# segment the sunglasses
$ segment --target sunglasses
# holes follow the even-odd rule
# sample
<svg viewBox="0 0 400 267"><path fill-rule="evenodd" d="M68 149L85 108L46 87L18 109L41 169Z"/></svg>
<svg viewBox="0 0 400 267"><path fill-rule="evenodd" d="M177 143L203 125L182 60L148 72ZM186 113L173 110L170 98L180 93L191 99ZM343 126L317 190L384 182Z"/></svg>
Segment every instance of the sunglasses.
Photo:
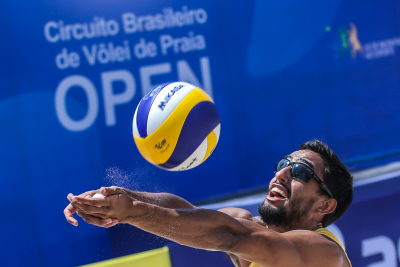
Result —
<svg viewBox="0 0 400 267"><path fill-rule="evenodd" d="M328 188L324 183L315 173L311 168L306 165L302 163L297 162L293 162L287 159L287 158L283 158L276 164L275 168L275 172L277 172L281 170L286 167L291 166L291 174L293 178L303 181L303 182L307 183L312 179L316 180L324 191L327 192L330 197L334 199L333 195L332 194Z"/></svg>

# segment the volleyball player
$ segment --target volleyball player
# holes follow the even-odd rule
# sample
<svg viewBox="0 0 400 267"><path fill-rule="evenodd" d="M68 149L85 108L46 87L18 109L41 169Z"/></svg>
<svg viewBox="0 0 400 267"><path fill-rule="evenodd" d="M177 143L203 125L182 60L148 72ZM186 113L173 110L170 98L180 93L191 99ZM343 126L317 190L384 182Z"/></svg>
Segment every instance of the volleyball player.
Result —
<svg viewBox="0 0 400 267"><path fill-rule="evenodd" d="M141 229L187 246L208 250L227 252L236 266L246 267L267 266L324 266L347 267L352 265L339 241L326 227L340 218L349 206L353 198L352 177L344 165L327 145L318 140L313 140L302 144L298 150L277 162L275 175L270 182L269 191L264 202L259 207L260 217L253 217L251 213L245 210L236 208L227 208L217 211L198 208L181 198L172 194L136 192L118 187L110 187L87 192L79 196L68 195L70 203L64 211L67 221L76 226L78 222L72 217L75 212L88 223L103 227L111 227L118 223L128 223ZM90 198L98 191L107 197L103 199Z"/></svg>

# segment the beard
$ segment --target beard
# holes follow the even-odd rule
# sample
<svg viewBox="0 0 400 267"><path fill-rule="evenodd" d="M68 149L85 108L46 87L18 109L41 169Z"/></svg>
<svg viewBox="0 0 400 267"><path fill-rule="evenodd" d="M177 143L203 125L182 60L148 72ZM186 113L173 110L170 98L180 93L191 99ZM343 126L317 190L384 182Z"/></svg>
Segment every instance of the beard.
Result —
<svg viewBox="0 0 400 267"><path fill-rule="evenodd" d="M299 224L301 220L307 215L316 199L311 199L307 201L303 198L293 198L286 206L286 204L280 207L274 207L266 200L259 206L258 211L263 221L269 226L275 226L285 228L294 228L296 224Z"/></svg>

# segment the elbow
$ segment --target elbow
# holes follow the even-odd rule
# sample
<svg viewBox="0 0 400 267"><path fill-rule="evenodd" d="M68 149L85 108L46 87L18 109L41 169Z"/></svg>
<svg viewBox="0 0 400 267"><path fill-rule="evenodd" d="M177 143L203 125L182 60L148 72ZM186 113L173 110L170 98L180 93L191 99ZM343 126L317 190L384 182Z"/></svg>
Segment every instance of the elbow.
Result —
<svg viewBox="0 0 400 267"><path fill-rule="evenodd" d="M231 233L227 232L223 233L220 233L212 237L212 239L208 240L209 244L210 244L211 250L219 251L228 252L232 251L236 246L238 242L236 236Z"/></svg>

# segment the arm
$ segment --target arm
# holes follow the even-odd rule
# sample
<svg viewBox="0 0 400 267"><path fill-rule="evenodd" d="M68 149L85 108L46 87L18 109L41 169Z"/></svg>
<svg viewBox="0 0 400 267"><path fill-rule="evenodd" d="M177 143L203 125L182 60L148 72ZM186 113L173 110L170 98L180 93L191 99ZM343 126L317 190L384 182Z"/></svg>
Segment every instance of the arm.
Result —
<svg viewBox="0 0 400 267"><path fill-rule="evenodd" d="M166 193L153 193L133 191L128 189L114 186L110 187L103 187L98 190L94 190L86 192L80 195L82 197L91 198L94 194L99 193L104 194L102 195L107 196L124 192L129 196L140 201L156 205L167 208L187 208L194 209L198 207L196 207L184 199L178 196L172 194ZM70 204L64 209L64 214L68 222L77 227L78 221L72 216L76 211L79 216L81 216L81 212L80 212ZM105 220L104 216L100 218L104 218L104 220L98 220L96 225L108 228L118 223L114 220L110 219Z"/></svg>
<svg viewBox="0 0 400 267"><path fill-rule="evenodd" d="M114 189L115 192L120 192L117 190L123 190L131 197L140 201L166 208L182 209L185 208L191 209L198 208L193 205L184 199L178 196L168 193L153 193L133 191L131 190L118 187L109 187ZM108 195L114 194L111 192L107 192Z"/></svg>
<svg viewBox="0 0 400 267"><path fill-rule="evenodd" d="M177 242L204 249L215 250L220 246L217 242L222 241L203 231L198 231L198 229L203 229L207 232L213 229L219 225L227 225L223 221L234 223L233 227L239 227L238 229L245 230L241 223L229 216L218 211L201 209L170 209L139 201L129 196L125 191L121 194L117 194L109 196L104 199L99 199L87 198L79 196L68 196L72 206L76 208L81 214L82 218L89 223L97 224L96 220L100 218L113 218L117 219L119 223L128 223L144 230L150 232ZM207 223L201 219L205 216L208 217ZM168 225L168 227L160 227L163 225Z"/></svg>
<svg viewBox="0 0 400 267"><path fill-rule="evenodd" d="M274 265L287 266L339 266L343 264L340 250L335 243L312 231L292 231L285 233L278 233L248 220L235 219L228 215L214 210L196 209L173 209L165 208L133 199L126 194L120 194L111 196L105 199L91 199L79 197L71 197L71 204L82 212L82 217L91 224L89 214L96 216L98 215L110 218L116 218L119 222L128 223L146 231L188 246L209 250L216 250L234 254L243 259L257 263L264 266Z"/></svg>
<svg viewBox="0 0 400 267"><path fill-rule="evenodd" d="M240 208L231 207L227 208L224 208L217 210L224 213L234 218L239 219L237 218L248 220L259 224L265 227L266 225L264 221L262 220L260 216L253 216L252 213L247 210Z"/></svg>

